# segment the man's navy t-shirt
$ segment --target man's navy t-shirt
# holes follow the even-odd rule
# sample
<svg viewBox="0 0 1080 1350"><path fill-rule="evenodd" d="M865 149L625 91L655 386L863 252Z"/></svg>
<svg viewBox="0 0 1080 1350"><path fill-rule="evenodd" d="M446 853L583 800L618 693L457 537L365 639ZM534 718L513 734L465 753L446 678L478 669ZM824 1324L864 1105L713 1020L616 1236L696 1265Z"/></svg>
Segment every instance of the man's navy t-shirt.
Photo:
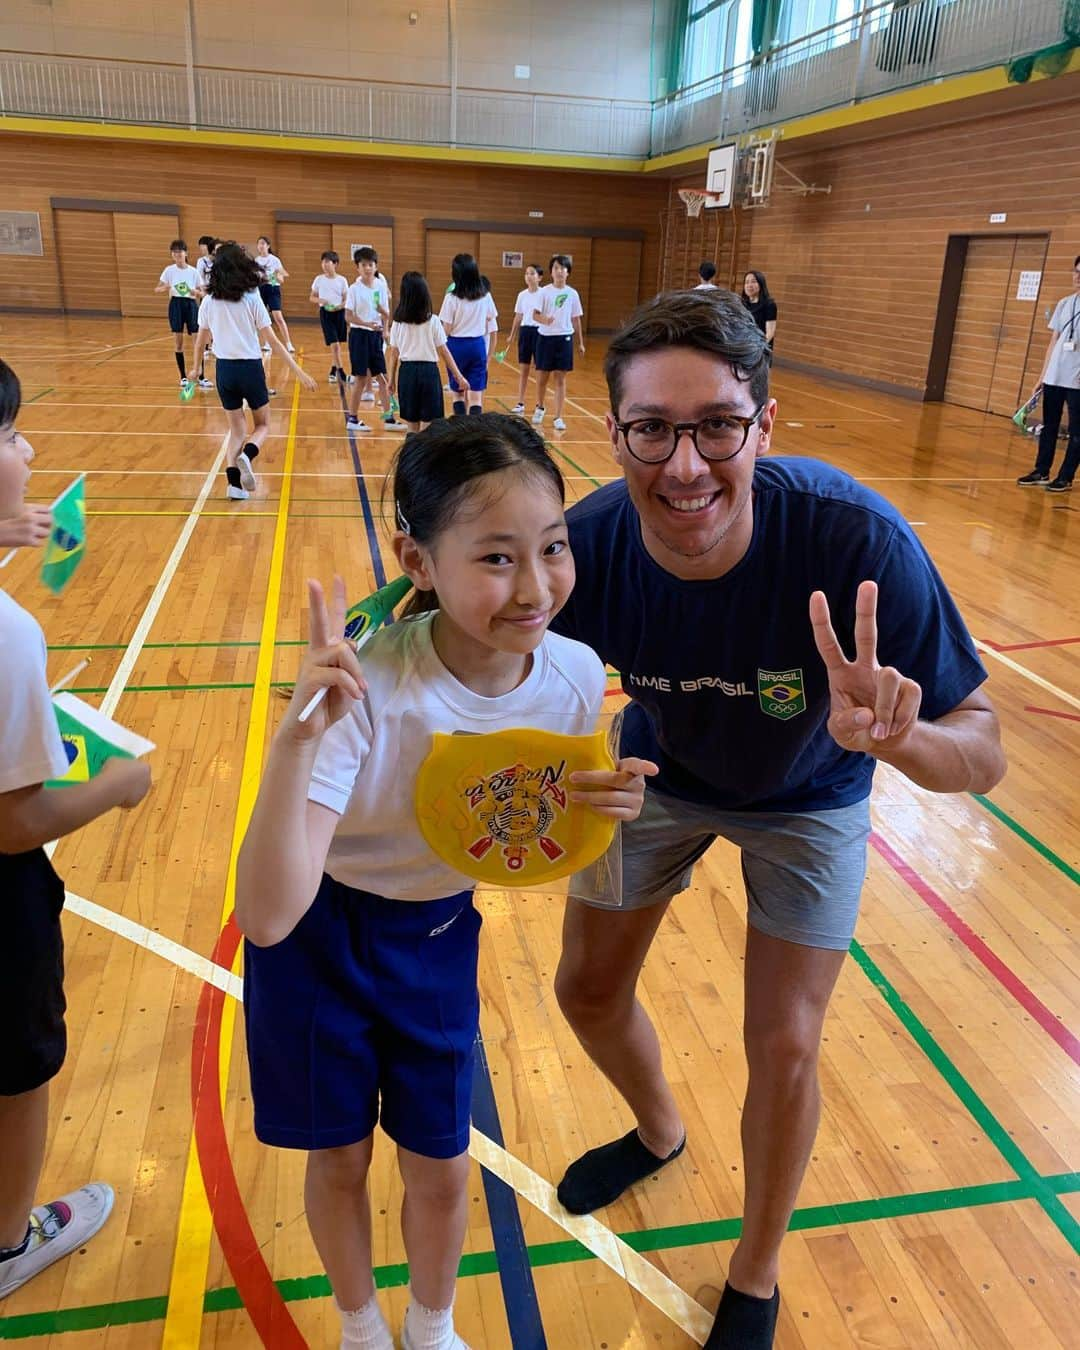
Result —
<svg viewBox="0 0 1080 1350"><path fill-rule="evenodd" d="M855 591L865 578L878 582L878 660L920 683L922 720L936 720L964 700L987 677L966 627L925 550L893 505L840 471L816 460L765 457L755 466L752 541L742 560L716 580L688 581L674 577L652 559L643 545L639 519L622 481L599 489L568 512L569 536L577 567L576 588L552 627L587 644L621 675L623 689L633 701L624 717L621 752L653 759L662 771L651 785L675 797L732 810L814 811L845 806L869 795L875 760L840 748L828 732L828 681L809 622L809 595L820 588L828 598L834 629L848 657L854 657Z"/></svg>

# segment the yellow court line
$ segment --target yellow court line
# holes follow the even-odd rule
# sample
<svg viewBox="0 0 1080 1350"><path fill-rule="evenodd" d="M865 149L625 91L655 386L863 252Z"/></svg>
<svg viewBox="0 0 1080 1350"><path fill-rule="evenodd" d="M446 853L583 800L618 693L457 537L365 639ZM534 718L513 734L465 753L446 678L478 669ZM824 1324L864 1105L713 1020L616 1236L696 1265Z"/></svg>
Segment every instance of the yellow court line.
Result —
<svg viewBox="0 0 1080 1350"><path fill-rule="evenodd" d="M300 385L294 386L287 444L249 721L219 930L223 928L234 907L236 861L252 811L261 775L269 708L270 686L280 601L298 416ZM189 1145L161 1350L192 1350L200 1344L205 1291L213 1227L193 1129ZM219 1061L223 1101L231 1058L236 1010L235 1000L227 1000L222 1013ZM233 968L239 964L239 947Z"/></svg>

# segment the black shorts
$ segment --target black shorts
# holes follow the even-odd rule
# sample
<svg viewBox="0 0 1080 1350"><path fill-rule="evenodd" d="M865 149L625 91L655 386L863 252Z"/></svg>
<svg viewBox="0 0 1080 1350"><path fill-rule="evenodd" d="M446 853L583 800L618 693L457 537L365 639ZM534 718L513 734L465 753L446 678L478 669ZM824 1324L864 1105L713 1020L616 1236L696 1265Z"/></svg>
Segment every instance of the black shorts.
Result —
<svg viewBox="0 0 1080 1350"><path fill-rule="evenodd" d="M574 338L572 334L552 336L541 333L537 339L534 361L537 371L571 371L573 367L573 346Z"/></svg>
<svg viewBox="0 0 1080 1350"><path fill-rule="evenodd" d="M538 326L521 326L518 332L518 363L523 366L532 363L535 357L536 342L539 334Z"/></svg>
<svg viewBox="0 0 1080 1350"><path fill-rule="evenodd" d="M398 373L398 393L400 417L407 422L431 422L443 417L445 413L442 383L438 363L425 361L407 361L401 363Z"/></svg>
<svg viewBox="0 0 1080 1350"><path fill-rule="evenodd" d="M190 334L196 334L198 330L198 306L194 298L173 296L169 300L168 317L170 331L174 333L180 333L186 330Z"/></svg>
<svg viewBox="0 0 1080 1350"><path fill-rule="evenodd" d="M60 1071L66 1052L63 940L60 918L65 896L64 886L41 847L21 854L0 856L0 949L7 954L0 980L0 1096L15 1096L40 1088Z"/></svg>
<svg viewBox="0 0 1080 1350"><path fill-rule="evenodd" d="M281 286L272 284L264 283L259 286L260 296L269 312L281 311L282 307Z"/></svg>
<svg viewBox="0 0 1080 1350"><path fill-rule="evenodd" d="M348 332L348 342L351 370L353 376L362 377L368 375L384 375L387 369L383 345L383 336L381 331L356 327L351 327Z"/></svg>
<svg viewBox="0 0 1080 1350"><path fill-rule="evenodd" d="M344 309L329 311L325 307L320 307L319 314L320 322L325 345L329 347L336 343L347 341L347 323Z"/></svg>
<svg viewBox="0 0 1080 1350"><path fill-rule="evenodd" d="M269 397L262 360L253 358L239 359L229 359L217 357L215 368L216 385L222 406L227 412L241 409L245 400L253 411L268 403Z"/></svg>

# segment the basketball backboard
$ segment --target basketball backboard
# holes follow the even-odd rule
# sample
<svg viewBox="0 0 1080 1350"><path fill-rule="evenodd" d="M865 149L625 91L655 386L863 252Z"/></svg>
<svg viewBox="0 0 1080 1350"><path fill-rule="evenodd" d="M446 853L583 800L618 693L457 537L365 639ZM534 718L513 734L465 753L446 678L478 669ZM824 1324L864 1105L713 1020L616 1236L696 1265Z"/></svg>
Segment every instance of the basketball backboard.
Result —
<svg viewBox="0 0 1080 1350"><path fill-rule="evenodd" d="M732 143L710 149L708 158L705 188L710 195L705 202L705 209L714 209L731 206L735 184L737 147Z"/></svg>

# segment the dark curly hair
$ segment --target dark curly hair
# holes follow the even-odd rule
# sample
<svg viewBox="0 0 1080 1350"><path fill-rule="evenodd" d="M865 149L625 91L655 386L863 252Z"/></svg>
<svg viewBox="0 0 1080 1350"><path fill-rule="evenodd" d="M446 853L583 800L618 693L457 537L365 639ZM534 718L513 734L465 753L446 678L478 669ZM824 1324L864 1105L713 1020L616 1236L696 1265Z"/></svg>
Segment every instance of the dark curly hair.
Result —
<svg viewBox="0 0 1080 1350"><path fill-rule="evenodd" d="M213 257L213 265L208 278L207 287L209 294L216 299L232 302L240 301L245 294L258 288L263 279L262 273L255 261L242 246L234 241L229 241L220 245Z"/></svg>

